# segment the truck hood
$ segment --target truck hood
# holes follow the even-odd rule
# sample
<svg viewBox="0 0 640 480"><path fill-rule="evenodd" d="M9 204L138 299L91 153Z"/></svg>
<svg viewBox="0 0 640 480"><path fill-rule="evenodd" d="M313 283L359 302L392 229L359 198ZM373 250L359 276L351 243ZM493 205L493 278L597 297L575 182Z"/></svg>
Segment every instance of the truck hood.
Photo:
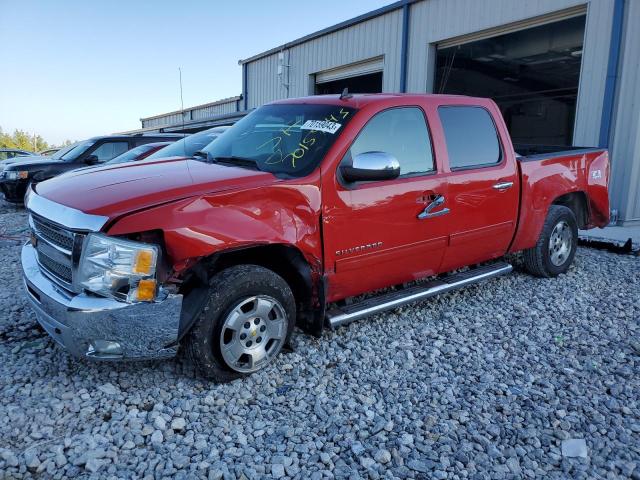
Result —
<svg viewBox="0 0 640 480"><path fill-rule="evenodd" d="M0 161L0 170L4 169L9 166L18 164L21 166L25 166L36 165L42 163L50 163L59 162L59 161L46 156L23 156L19 157L15 157L7 160Z"/></svg>
<svg viewBox="0 0 640 480"><path fill-rule="evenodd" d="M57 203L91 214L106 216L111 220L124 214L181 199L205 194L245 188L254 188L275 183L279 180L273 174L233 166L213 164L191 159L173 158L126 163L89 169L74 170L36 185L35 189L37 194Z"/></svg>

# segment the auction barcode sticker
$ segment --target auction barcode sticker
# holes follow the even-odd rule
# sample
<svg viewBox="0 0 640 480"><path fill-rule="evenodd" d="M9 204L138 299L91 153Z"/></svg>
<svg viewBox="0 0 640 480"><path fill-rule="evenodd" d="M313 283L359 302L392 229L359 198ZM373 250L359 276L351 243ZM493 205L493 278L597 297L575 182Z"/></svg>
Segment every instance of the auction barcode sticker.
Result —
<svg viewBox="0 0 640 480"><path fill-rule="evenodd" d="M309 130L320 131L335 134L341 126L341 124L336 122L317 120L308 120L299 128L302 130Z"/></svg>

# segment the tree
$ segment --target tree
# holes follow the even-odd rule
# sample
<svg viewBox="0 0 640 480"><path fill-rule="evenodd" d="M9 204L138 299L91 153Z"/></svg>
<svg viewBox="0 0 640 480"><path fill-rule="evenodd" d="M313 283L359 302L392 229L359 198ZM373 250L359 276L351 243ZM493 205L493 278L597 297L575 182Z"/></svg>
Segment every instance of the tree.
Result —
<svg viewBox="0 0 640 480"><path fill-rule="evenodd" d="M5 134L0 126L0 148L13 148L37 152L49 148L49 144L39 135L15 129L13 135Z"/></svg>

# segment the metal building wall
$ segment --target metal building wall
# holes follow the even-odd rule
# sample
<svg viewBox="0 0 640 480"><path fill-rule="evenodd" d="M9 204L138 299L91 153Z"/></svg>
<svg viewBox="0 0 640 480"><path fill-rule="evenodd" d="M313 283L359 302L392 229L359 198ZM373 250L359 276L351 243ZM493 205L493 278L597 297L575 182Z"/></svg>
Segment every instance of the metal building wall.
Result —
<svg viewBox="0 0 640 480"><path fill-rule="evenodd" d="M150 118L141 118L142 128L160 127L160 126L176 124L182 122L182 117L181 113L172 113Z"/></svg>
<svg viewBox="0 0 640 480"><path fill-rule="evenodd" d="M626 0L624 34L622 41L616 108L614 117L611 153L613 176L610 188L610 195L613 205L620 209L620 216L624 224L635 225L640 225L640 27L640 1L634 0Z"/></svg>
<svg viewBox="0 0 640 480"><path fill-rule="evenodd" d="M284 67L282 75L278 75L278 52L247 63L247 90L248 108L253 108L277 99L305 96L313 93L313 79L309 76L318 72L384 55L383 84L383 91L399 91L400 53L402 26L402 10L396 10L383 15L309 41L283 51L285 64L291 67Z"/></svg>
<svg viewBox="0 0 640 480"><path fill-rule="evenodd" d="M196 120L213 117L214 116L232 113L238 111L237 106L237 102L241 97L234 97L217 103L194 108L191 112L192 120Z"/></svg>
<svg viewBox="0 0 640 480"><path fill-rule="evenodd" d="M435 63L435 45L441 41L583 5L587 7L584 45L574 133L574 145L598 146L602 116L615 0L423 0L410 3L407 73L407 92L432 92ZM283 50L285 66L282 75L278 75L278 52L271 53L264 57L251 59L246 63L248 108L254 108L272 100L308 95L313 92L312 74L379 56L384 55L383 91L400 92L402 25L402 7L374 18L307 40ZM621 218L626 223L640 223L640 107L640 31L636 27L640 22L640 0L626 0L626 25L618 84L611 146L612 172L611 195L612 207L620 210Z"/></svg>
<svg viewBox="0 0 640 480"><path fill-rule="evenodd" d="M183 114L185 122L203 119L233 113L239 111L238 104L242 97L237 96L185 109L181 111L170 112L165 114L141 119L142 128L146 128L167 126L179 124L183 121Z"/></svg>

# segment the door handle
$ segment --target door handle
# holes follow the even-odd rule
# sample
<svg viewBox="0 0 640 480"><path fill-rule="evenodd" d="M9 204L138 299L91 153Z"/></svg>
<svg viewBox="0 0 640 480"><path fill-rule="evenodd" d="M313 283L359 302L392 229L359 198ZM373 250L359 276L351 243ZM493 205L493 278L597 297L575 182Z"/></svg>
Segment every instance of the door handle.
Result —
<svg viewBox="0 0 640 480"><path fill-rule="evenodd" d="M492 188L497 190L502 191L506 190L512 187L513 186L513 182L500 182L495 184L494 184Z"/></svg>
<svg viewBox="0 0 640 480"><path fill-rule="evenodd" d="M419 215L418 213L418 219L424 219L436 217L444 215L450 212L450 208L445 208L436 212L431 212L436 208L442 206L445 202L445 197L442 195L437 195L424 209Z"/></svg>

